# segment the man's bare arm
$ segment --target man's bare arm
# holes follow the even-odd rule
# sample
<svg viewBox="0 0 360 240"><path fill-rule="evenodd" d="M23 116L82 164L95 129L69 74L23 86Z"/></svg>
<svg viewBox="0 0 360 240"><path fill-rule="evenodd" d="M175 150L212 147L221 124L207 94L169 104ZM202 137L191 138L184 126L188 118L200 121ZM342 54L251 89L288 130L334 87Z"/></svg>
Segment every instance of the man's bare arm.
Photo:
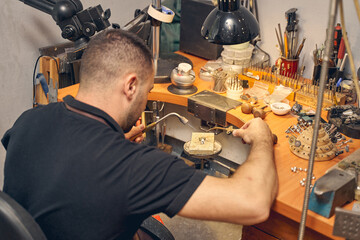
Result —
<svg viewBox="0 0 360 240"><path fill-rule="evenodd" d="M240 129L234 131L233 136L240 137L247 143L251 144L251 150L248 158L244 164L240 166L231 178L223 179L207 176L189 200L178 214L185 217L200 219L222 221L248 225L258 223L264 221L268 218L271 206L276 196L278 185L277 175L274 162L272 134L266 123L259 119L254 119L246 124Z"/></svg>

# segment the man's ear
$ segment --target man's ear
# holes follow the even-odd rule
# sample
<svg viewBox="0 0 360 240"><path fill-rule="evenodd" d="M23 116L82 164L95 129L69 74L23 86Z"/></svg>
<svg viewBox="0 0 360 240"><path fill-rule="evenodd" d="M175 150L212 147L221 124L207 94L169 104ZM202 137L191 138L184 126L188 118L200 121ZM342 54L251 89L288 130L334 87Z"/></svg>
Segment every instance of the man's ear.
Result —
<svg viewBox="0 0 360 240"><path fill-rule="evenodd" d="M128 74L127 74L124 79L124 86L123 91L125 95L128 99L132 99L135 95L137 90L138 90L138 81L139 81L136 74L132 73Z"/></svg>

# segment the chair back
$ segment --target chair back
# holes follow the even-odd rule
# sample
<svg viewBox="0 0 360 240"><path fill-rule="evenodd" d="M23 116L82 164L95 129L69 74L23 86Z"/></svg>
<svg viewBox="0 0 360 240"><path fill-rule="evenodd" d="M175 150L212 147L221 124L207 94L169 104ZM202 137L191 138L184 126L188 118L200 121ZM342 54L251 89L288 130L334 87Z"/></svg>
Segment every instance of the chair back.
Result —
<svg viewBox="0 0 360 240"><path fill-rule="evenodd" d="M143 231L148 234L149 237L150 235L150 239L157 240L175 240L175 239L171 232L160 222L153 217L151 216L144 220L139 229ZM142 239L141 237L140 240ZM146 239L148 238L143 238Z"/></svg>
<svg viewBox="0 0 360 240"><path fill-rule="evenodd" d="M28 212L24 208L8 195L0 190L0 238L8 240L47 240L44 234L39 226Z"/></svg>

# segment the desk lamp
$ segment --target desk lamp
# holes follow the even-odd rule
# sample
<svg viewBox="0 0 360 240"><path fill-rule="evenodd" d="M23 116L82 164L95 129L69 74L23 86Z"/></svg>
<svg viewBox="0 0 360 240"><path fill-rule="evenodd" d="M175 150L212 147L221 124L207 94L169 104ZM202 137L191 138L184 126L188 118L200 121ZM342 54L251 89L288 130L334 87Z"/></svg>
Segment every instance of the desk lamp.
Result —
<svg viewBox="0 0 360 240"><path fill-rule="evenodd" d="M240 6L240 0L218 0L218 7L211 11L205 20L201 29L201 35L210 42L213 43L223 45L230 45L243 43L252 40L259 35L259 26L257 21L252 13L248 11L244 6Z"/></svg>

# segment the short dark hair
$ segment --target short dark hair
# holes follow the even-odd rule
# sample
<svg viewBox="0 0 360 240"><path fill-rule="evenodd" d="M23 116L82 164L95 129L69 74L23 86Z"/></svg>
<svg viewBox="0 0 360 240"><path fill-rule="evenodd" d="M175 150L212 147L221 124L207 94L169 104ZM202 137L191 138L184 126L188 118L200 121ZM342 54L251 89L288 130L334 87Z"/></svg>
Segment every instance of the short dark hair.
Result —
<svg viewBox="0 0 360 240"><path fill-rule="evenodd" d="M91 39L82 57L80 71L80 85L82 88L86 88L90 86L99 86L97 87L111 86L115 77L121 76L129 72L135 72L139 77L141 81L147 79L153 71L153 60L152 55L149 49L142 40L132 33L118 29L112 29L101 32Z"/></svg>

